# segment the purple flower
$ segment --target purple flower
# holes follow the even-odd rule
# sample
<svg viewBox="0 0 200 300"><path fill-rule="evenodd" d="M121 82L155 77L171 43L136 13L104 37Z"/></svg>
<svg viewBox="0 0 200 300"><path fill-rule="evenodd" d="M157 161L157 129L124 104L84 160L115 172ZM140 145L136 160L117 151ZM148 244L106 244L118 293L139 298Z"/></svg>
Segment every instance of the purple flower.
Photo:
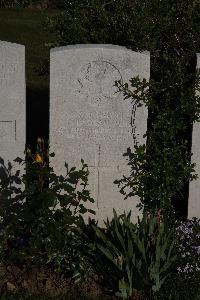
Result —
<svg viewBox="0 0 200 300"><path fill-rule="evenodd" d="M177 269L179 273L185 272L184 273L200 272L200 219L194 218L192 220L188 220L184 222L177 227L177 235L179 244L178 245L178 249L180 253L182 259L181 266L180 265Z"/></svg>

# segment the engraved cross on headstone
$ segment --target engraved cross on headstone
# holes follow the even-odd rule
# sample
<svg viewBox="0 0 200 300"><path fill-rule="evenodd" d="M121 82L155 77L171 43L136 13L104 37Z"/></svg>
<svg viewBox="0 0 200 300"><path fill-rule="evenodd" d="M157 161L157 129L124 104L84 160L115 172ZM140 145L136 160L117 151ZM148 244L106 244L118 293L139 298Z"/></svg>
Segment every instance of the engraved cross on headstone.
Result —
<svg viewBox="0 0 200 300"><path fill-rule="evenodd" d="M97 170L97 179L98 177L97 182L97 208L99 208L98 204L99 204L100 188L100 169L103 168L111 168L111 166L107 165L102 165L100 164L101 158L101 146L102 145L98 144L98 156L97 165L90 165L87 167L92 168L93 168ZM119 166L116 166L117 169L119 169Z"/></svg>

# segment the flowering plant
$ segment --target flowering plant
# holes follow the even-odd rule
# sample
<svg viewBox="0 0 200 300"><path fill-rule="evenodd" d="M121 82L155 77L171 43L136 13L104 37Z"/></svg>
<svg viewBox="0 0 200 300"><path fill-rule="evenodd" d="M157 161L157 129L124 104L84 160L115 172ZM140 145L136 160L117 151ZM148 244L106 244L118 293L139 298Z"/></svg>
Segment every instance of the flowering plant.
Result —
<svg viewBox="0 0 200 300"><path fill-rule="evenodd" d="M24 161L26 173L20 177L19 171L13 176L11 170L12 167L10 163L7 170L2 158L0 161L0 171L4 169L4 176L0 176L1 209L0 214L1 220L0 224L3 228L1 238L1 252L0 261L6 264L11 264L19 266L27 265L50 265L57 269L70 273L74 269L80 264L79 252L76 251L76 239L74 233L75 228L84 224L83 215L88 212L94 215L94 211L86 208L87 202L94 202L87 187L89 171L87 165L81 160L82 165L79 169L75 167L69 169L67 163L65 163L66 173L59 176L54 173L53 168L49 166L49 158L55 155L49 153L44 144L44 140L39 138L37 142L36 152L32 154L30 149L26 149L26 157L25 161L19 158L14 160L20 164ZM25 188L21 188L23 183ZM17 189L14 184L17 184Z"/></svg>
<svg viewBox="0 0 200 300"><path fill-rule="evenodd" d="M177 227L178 247L179 253L181 254L180 265L178 268L178 272L187 274L189 276L194 273L199 272L200 272L200 219L194 218L192 220L188 220L184 222L183 222Z"/></svg>

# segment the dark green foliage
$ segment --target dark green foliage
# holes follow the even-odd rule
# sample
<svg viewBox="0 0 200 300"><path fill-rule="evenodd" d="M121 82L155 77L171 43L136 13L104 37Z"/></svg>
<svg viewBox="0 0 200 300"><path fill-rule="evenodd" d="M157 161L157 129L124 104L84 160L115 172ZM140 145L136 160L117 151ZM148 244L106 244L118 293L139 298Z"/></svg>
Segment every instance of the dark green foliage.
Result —
<svg viewBox="0 0 200 300"><path fill-rule="evenodd" d="M176 263L176 272L170 276L166 282L158 299L166 300L170 299L185 300L192 299L199 300L200 298L200 240L200 220L195 218L192 219L177 225L176 231L177 239L176 246L178 255L178 259Z"/></svg>
<svg viewBox="0 0 200 300"><path fill-rule="evenodd" d="M92 0L79 1L75 0L71 1L71 5L68 5L64 11L59 14L54 18L48 18L47 23L47 28L54 34L54 38L50 44L51 46L82 43L108 43L125 45L133 47L131 48L136 48L136 38L141 41L141 36L139 32L139 24L134 20L137 20L138 11L136 10L134 1L124 1L120 0L116 1Z"/></svg>
<svg viewBox="0 0 200 300"><path fill-rule="evenodd" d="M153 299L154 295L160 291L164 283L170 275L176 259L175 248L175 237L173 228L170 230L166 223L158 214L152 215L144 214L141 222L137 225L132 223L130 219L131 214L118 216L114 210L114 217L111 222L107 221L105 229L97 227L95 224L89 224L83 232L85 238L89 239L90 249L86 247L85 254L88 258L94 271L98 276L104 288L114 293L118 296L127 299L137 291L143 291L149 299Z"/></svg>
<svg viewBox="0 0 200 300"><path fill-rule="evenodd" d="M81 234L83 235L83 239L87 236L89 251L87 247L85 254L88 258L95 273L99 278L101 284L107 292L115 293L119 292L124 293L130 296L133 291L133 283L136 278L136 272L133 264L135 257L133 250L133 235L136 229L136 226L130 222L130 213L126 216L125 214L118 217L114 211L114 218L109 222L107 219L106 225L106 229L101 229L95 224L89 223ZM122 288L121 285L125 285Z"/></svg>
<svg viewBox="0 0 200 300"><path fill-rule="evenodd" d="M73 168L69 171L66 164L67 177L56 176L48 166L48 155L43 146L43 140L38 139L37 155L31 155L30 150L26 151L30 157L26 159L28 174L22 179L26 184L26 190L16 189L13 183L20 186L19 171L13 177L10 163L7 169L1 158L1 196L3 203L1 214L1 262L5 265L13 264L22 267L30 268L33 266L48 267L76 281L90 277L94 278L101 284L108 295L115 294L119 297L126 299L139 291L146 295L146 299L185 299L189 296L193 296L193 299L198 300L199 282L199 271L188 277L188 274L178 272L179 267L184 267L185 262L181 260L182 249L180 241L186 245L180 234L180 240L176 240L174 228L168 222L165 210L153 213L144 213L141 221L137 224L131 223L131 213L119 216L114 212L114 219L105 222L105 228L100 228L94 220L90 220L89 224L85 224L81 216L86 211L80 201L92 201L86 189L87 179L87 167L82 160L83 167L79 170ZM83 187L79 192L76 188L78 181L83 183ZM54 210L58 199L62 207L58 210ZM186 251L192 251L191 245L188 245L186 240L187 247ZM23 203L18 200L23 198L26 194L26 201ZM49 189L45 182L48 177L49 183ZM187 291L183 290L184 285L188 287ZM76 209L69 210L70 205ZM19 157L16 161L23 162Z"/></svg>
<svg viewBox="0 0 200 300"><path fill-rule="evenodd" d="M124 156L127 156L132 170L129 177L124 177L116 182L121 188L121 193L126 195L126 198L138 195L141 201L140 206L148 210L153 210L157 207L161 207L165 209L169 212L171 208L173 196L180 192L183 185L187 180L195 179L196 175L192 174L194 171L194 164L191 164L187 140L182 138L181 134L185 127L185 120L184 116L189 115L192 123L199 119L200 97L193 94L194 85L189 89L185 96L184 86L182 82L174 81L179 91L182 90L182 98L176 98L176 91L173 85L166 90L162 83L158 83L152 80L149 83L138 78L134 78L130 80L130 84L121 82L115 83L123 94L125 100L130 99L133 105L134 110L143 105L147 106L151 110L157 110L156 119L152 125L151 129L148 134L148 149L145 145L138 145L135 135L135 146L134 151L128 149ZM164 90L168 94L165 98L165 104L161 108L155 97L155 90L160 91ZM199 76L196 79L195 89L199 91ZM172 95L176 102L177 106L171 103ZM180 105L182 108L182 113L180 113ZM147 151L150 147L151 151Z"/></svg>
<svg viewBox="0 0 200 300"><path fill-rule="evenodd" d="M190 276L189 278L187 274L179 274L173 273L175 274L171 274L171 275L165 283L160 293L156 295L156 300L187 300L191 299L198 300L200 299L200 274L198 273L194 276L191 278Z"/></svg>
<svg viewBox="0 0 200 300"><path fill-rule="evenodd" d="M63 273L67 276L72 276L77 267L81 268L79 253L76 248L76 238L74 235L74 229L78 226L84 225L83 215L87 212L93 213L93 211L85 208L86 201L93 202L95 201L90 197L90 193L87 189L88 175L88 169L83 160L81 169L74 168L68 169L68 165L65 162L66 172L65 176L58 176L54 173L52 168L48 166L48 153L45 152L43 140L38 139L39 148L36 155L31 155L30 150L27 153L27 157L25 162L18 157L15 161L21 163L26 163L26 174L21 178L19 170L13 173L11 164L5 165L3 160L0 161L1 165L0 187L1 201L1 261L5 265L10 264L29 267L30 265L49 266Z"/></svg>
<svg viewBox="0 0 200 300"><path fill-rule="evenodd" d="M188 233L181 234L180 230L180 226L176 223L176 231L167 221L166 215L163 215L164 211L158 211L158 214L144 214L142 219L138 225L132 223L130 219L131 214L125 215L117 216L115 212L112 220L105 223L105 228L100 228L92 221L82 230L80 238L84 243L82 254L86 256L91 267L90 268L89 276L96 274L98 280L108 294L115 294L122 298L127 299L131 295L135 295L139 291L143 291L147 297L143 299L169 300L183 299L185 300L192 299L199 300L200 282L198 245L199 233L198 235L199 225L194 221L193 236L196 235L196 243L192 238L188 244ZM186 258L196 266L192 273L188 268ZM190 226L192 222L188 221L189 227L191 232ZM194 255L191 254L196 251ZM185 232L185 226L183 223Z"/></svg>
<svg viewBox="0 0 200 300"><path fill-rule="evenodd" d="M156 0L147 0L143 1L131 0L86 0L82 1L72 0L66 7L64 11L55 18L50 18L48 23L54 35L54 41L55 45L59 45L81 43L109 43L122 45L137 49L160 50L170 48L172 51L178 47L184 50L186 45L190 44L190 49L199 48L199 36L198 31L199 21L199 2L186 0L182 1Z"/></svg>
<svg viewBox="0 0 200 300"><path fill-rule="evenodd" d="M194 281L198 282L197 281L197 277L199 280L199 289L200 287L200 219L194 218L191 220L187 220L186 222L182 222L177 228L177 235L178 239L177 244L177 251L180 253L178 265L178 271L181 276L183 280Z"/></svg>

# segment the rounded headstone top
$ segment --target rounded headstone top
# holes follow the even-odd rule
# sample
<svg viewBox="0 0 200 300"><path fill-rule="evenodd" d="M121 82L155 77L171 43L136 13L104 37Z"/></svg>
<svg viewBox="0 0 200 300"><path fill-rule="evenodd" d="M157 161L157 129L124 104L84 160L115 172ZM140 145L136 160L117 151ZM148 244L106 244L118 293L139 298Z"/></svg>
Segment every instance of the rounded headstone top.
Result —
<svg viewBox="0 0 200 300"><path fill-rule="evenodd" d="M6 41L1 41L0 39L0 47L4 47L2 46L8 47L21 48L22 49L23 48L24 50L25 46L20 44L19 44Z"/></svg>
<svg viewBox="0 0 200 300"><path fill-rule="evenodd" d="M146 55L149 55L149 52L147 51L138 52L140 51L134 51L125 47L126 46L122 46L110 44L76 44L74 45L70 45L58 47L53 48L49 51L52 53L62 51L72 50L89 49L99 49L116 50L121 50L133 53L138 53Z"/></svg>
<svg viewBox="0 0 200 300"><path fill-rule="evenodd" d="M8 42L0 41L0 94L1 98L0 105L0 116L1 120L13 120L18 118L22 114L25 101L25 46L13 43Z"/></svg>

